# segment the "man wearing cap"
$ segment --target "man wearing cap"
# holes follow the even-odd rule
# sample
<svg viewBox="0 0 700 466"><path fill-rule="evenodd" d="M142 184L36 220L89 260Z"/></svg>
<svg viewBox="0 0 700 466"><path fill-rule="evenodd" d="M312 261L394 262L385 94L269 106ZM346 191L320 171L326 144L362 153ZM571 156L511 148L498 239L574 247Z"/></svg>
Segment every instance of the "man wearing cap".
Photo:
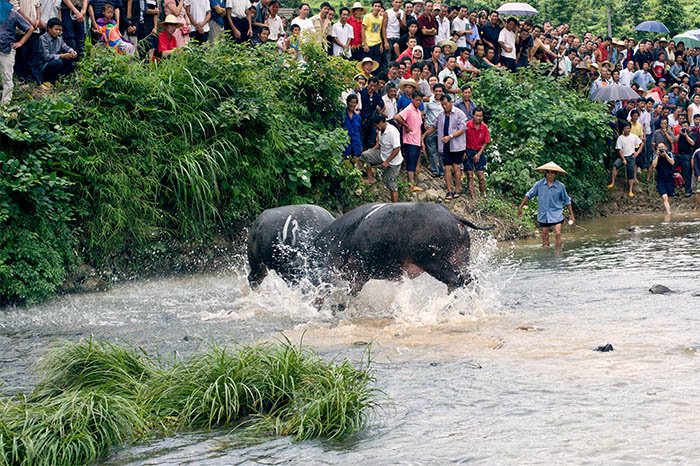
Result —
<svg viewBox="0 0 700 466"><path fill-rule="evenodd" d="M384 19L380 14L382 10L382 4L381 0L373 0L371 13L365 15L362 21L362 39L363 49L365 56L370 58L378 63L381 63L383 48L383 32L382 28Z"/></svg>
<svg viewBox="0 0 700 466"><path fill-rule="evenodd" d="M429 1L425 3L425 11L417 18L419 28L418 32L418 36L420 40L420 44L424 50L432 50L432 48L435 44L435 37L438 32L438 24L435 17L437 12L432 9L433 2Z"/></svg>
<svg viewBox="0 0 700 466"><path fill-rule="evenodd" d="M362 32L363 27L362 23L365 10L360 2L355 2L351 9L351 17L349 17L347 21L353 30L353 37L350 43L351 53L351 59L359 61L365 56L362 48L362 43L363 39Z"/></svg>
<svg viewBox="0 0 700 466"><path fill-rule="evenodd" d="M554 227L555 239L555 248L559 250L562 246L561 233L561 226L564 220L562 205L568 208L570 225L575 221L571 200L566 191L565 185L556 179L557 173L568 174L554 162L550 162L537 168L536 171L545 173L545 178L535 183L522 200L518 208L518 215L522 217L522 209L531 198L538 197L538 213L537 217L542 233L542 246L548 248L550 244L549 237L550 228Z"/></svg>

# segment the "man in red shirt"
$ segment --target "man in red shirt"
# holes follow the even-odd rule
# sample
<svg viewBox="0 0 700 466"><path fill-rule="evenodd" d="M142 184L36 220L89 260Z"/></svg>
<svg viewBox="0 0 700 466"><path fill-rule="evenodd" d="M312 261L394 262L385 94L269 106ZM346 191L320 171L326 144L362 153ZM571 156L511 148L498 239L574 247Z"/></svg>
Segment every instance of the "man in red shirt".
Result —
<svg viewBox="0 0 700 466"><path fill-rule="evenodd" d="M351 39L350 46L353 60L361 61L364 56L362 40L363 17L365 10L360 2L355 2L351 8L352 16L346 22L353 28L353 39Z"/></svg>
<svg viewBox="0 0 700 466"><path fill-rule="evenodd" d="M468 121L466 127L466 153L464 163L464 168L468 176L468 185L471 198L475 200L474 179L474 170L476 169L479 182L479 187L481 198L485 197L485 179L484 175L486 170L487 158L484 152L486 147L490 141L490 137L488 127L483 121L484 111L482 107L478 107L473 110L473 116L472 120Z"/></svg>
<svg viewBox="0 0 700 466"><path fill-rule="evenodd" d="M435 44L435 37L438 32L438 24L435 17L439 11L433 11L433 2L425 2L425 11L419 16L417 20L419 28L418 31L418 36L420 40L420 44L424 50L431 50Z"/></svg>

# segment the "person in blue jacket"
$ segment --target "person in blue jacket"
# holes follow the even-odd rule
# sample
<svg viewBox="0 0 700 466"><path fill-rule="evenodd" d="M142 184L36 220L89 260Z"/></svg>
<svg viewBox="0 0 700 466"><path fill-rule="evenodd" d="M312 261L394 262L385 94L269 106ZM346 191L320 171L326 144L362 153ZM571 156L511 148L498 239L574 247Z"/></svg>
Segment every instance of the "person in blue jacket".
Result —
<svg viewBox="0 0 700 466"><path fill-rule="evenodd" d="M556 179L557 173L568 174L553 161L535 169L545 174L545 178L535 183L522 200L518 208L518 215L522 217L522 210L529 200L535 197L539 197L538 208L538 220L542 233L542 247L550 247L549 236L550 229L554 228L555 238L555 248L560 249L562 245L561 234L561 227L564 221L563 206L567 206L569 213L569 224L573 224L575 220L571 200L566 191L565 185Z"/></svg>
<svg viewBox="0 0 700 466"><path fill-rule="evenodd" d="M358 99L357 95L351 94L346 97L346 108L344 115L343 128L347 131L349 138L349 142L344 151L344 155L352 158L354 164L359 171L361 169L359 158L362 153L362 137L361 133L362 127L362 117L357 109L358 103Z"/></svg>

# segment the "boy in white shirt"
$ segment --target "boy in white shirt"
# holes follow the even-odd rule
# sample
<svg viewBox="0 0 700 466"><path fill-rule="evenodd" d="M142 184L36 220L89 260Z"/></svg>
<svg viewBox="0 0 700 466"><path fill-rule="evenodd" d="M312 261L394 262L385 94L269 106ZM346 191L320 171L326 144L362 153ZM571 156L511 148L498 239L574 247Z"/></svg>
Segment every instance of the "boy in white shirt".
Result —
<svg viewBox="0 0 700 466"><path fill-rule="evenodd" d="M346 22L350 14L349 8L343 7L340 10L340 20L333 25L331 35L333 39L332 50L334 56L343 56L350 59L351 48L350 50L350 43L354 38L354 32L352 26Z"/></svg>
<svg viewBox="0 0 700 466"><path fill-rule="evenodd" d="M207 0L186 0L185 3L186 12L191 24L190 29L190 40L196 41L200 44L207 43L210 29L209 22L211 18L211 13L210 2Z"/></svg>

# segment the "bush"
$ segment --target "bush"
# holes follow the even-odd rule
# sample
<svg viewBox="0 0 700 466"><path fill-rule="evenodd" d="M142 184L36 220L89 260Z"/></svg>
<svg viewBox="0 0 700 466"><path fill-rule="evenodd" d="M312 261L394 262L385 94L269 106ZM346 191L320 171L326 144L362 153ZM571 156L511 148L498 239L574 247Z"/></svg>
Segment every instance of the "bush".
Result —
<svg viewBox="0 0 700 466"><path fill-rule="evenodd" d="M69 225L74 217L70 187L71 183L62 174L63 168L73 153L65 146L72 138L60 124L73 109L68 95L60 98L28 102L20 111L0 110L0 201L0 305L9 301L23 301L34 302L53 294L65 279L67 272L75 261L73 250L76 243L74 232Z"/></svg>
<svg viewBox="0 0 700 466"><path fill-rule="evenodd" d="M342 152L348 135L332 121L343 108L340 93L350 85L354 67L348 61L328 56L317 44L307 44L304 52L310 63L304 65L270 47L249 48L223 41L187 48L156 64L140 62L105 48L95 48L82 60L76 76L59 89L61 95L18 103L0 116L0 303L11 300L32 302L52 295L62 283L78 249L92 265L101 266L115 256L162 240L205 241L218 231L229 232L257 216L264 208L293 203L317 203L333 209L346 208L361 180L358 172L343 161Z"/></svg>
<svg viewBox="0 0 700 466"><path fill-rule="evenodd" d="M568 80L542 75L541 71L534 67L513 74L488 69L474 84L475 102L485 107L492 141L488 150L489 160L489 186L512 200L520 200L533 184L542 177L533 169L551 160L563 167L570 174L563 179L574 202L574 208L583 213L590 213L606 197L603 158L607 151L607 139L612 136L609 123L612 119L601 105L578 95L567 86Z"/></svg>

